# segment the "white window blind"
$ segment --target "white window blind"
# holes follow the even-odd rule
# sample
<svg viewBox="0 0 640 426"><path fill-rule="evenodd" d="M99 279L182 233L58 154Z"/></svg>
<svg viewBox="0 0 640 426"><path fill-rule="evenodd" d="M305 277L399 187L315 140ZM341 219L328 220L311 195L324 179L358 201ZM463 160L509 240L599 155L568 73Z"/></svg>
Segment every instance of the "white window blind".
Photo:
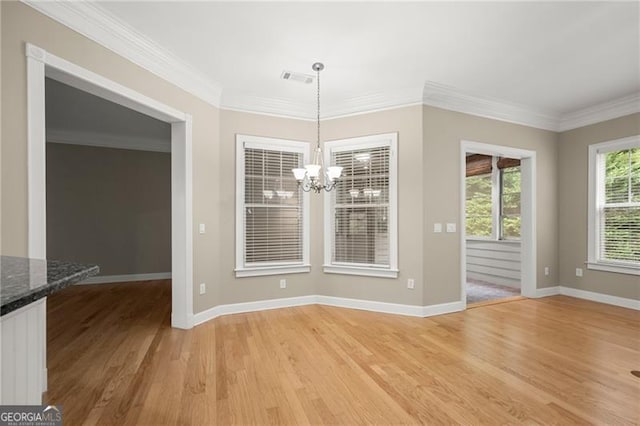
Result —
<svg viewBox="0 0 640 426"><path fill-rule="evenodd" d="M236 271L239 276L275 273L302 272L290 266L306 265L308 271L308 244L306 240L306 197L298 186L290 170L303 166L306 146L296 146L294 142L252 137L245 137L238 142L239 190L237 208L237 242L238 246Z"/></svg>
<svg viewBox="0 0 640 426"><path fill-rule="evenodd" d="M348 273L363 272L363 268L377 270L383 269L394 272L390 276L397 275L397 241L395 220L396 216L396 173L392 139L389 135L381 135L377 139L372 137L328 143L331 164L343 167L342 177L336 189L330 193L329 224L330 235L327 239L330 243L330 250L325 263L333 266L354 267ZM329 272L340 272L332 268ZM362 144L365 138L369 143Z"/></svg>
<svg viewBox="0 0 640 426"><path fill-rule="evenodd" d="M599 155L598 164L599 170L598 175L602 177L599 183L598 211L599 231L598 239L599 243L598 252L599 260L634 264L640 266L640 147L616 151L606 152Z"/></svg>

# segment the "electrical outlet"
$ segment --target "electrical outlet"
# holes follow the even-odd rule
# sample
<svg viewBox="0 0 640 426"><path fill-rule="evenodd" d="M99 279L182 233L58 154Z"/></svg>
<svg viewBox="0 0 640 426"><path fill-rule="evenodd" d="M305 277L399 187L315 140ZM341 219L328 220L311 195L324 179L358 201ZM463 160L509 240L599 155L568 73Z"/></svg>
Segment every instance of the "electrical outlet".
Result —
<svg viewBox="0 0 640 426"><path fill-rule="evenodd" d="M414 279L409 278L407 281L407 288L409 289L413 289L415 288L415 284Z"/></svg>
<svg viewBox="0 0 640 426"><path fill-rule="evenodd" d="M202 295L206 293L206 285L205 283L201 283L200 286L200 291L199 289L200 295Z"/></svg>
<svg viewBox="0 0 640 426"><path fill-rule="evenodd" d="M280 282L280 287L281 289L285 289L287 286L286 279L281 279Z"/></svg>
<svg viewBox="0 0 640 426"><path fill-rule="evenodd" d="M545 276L548 276L550 272L549 269L548 265L547 267L544 268L544 272Z"/></svg>
<svg viewBox="0 0 640 426"><path fill-rule="evenodd" d="M576 276L578 277L582 277L583 275L583 269L581 268L576 268Z"/></svg>
<svg viewBox="0 0 640 426"><path fill-rule="evenodd" d="M442 223L434 223L434 227L433 232L436 233L441 233L442 231Z"/></svg>

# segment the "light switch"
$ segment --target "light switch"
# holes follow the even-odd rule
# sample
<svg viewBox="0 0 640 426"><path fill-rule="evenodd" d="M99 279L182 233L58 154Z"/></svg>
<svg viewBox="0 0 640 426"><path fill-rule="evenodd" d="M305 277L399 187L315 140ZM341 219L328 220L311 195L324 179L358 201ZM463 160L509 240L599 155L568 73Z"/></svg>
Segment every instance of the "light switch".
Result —
<svg viewBox="0 0 640 426"><path fill-rule="evenodd" d="M442 231L442 224L440 223L434 223L433 232L436 233L441 233Z"/></svg>
<svg viewBox="0 0 640 426"><path fill-rule="evenodd" d="M200 225L199 223L199 233L201 234L205 234L206 230L205 232L205 224L201 223Z"/></svg>
<svg viewBox="0 0 640 426"><path fill-rule="evenodd" d="M446 232L449 233L455 233L456 231L456 223L447 223L446 226Z"/></svg>

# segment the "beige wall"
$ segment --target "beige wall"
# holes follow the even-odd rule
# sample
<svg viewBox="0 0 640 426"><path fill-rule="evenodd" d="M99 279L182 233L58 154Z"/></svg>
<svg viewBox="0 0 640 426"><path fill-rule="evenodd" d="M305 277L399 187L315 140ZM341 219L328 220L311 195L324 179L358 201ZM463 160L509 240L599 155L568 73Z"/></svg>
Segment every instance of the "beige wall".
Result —
<svg viewBox="0 0 640 426"><path fill-rule="evenodd" d="M322 122L323 140L332 140L385 133L398 132L398 256L400 273L397 279L368 277L333 274L323 274L320 278L320 293L325 295L413 305L422 305L423 288L422 247L421 243L423 202L421 187L422 166L421 161L423 151L421 106L413 106L397 109L328 120ZM319 266L323 264L322 240L324 235L322 217L318 215L316 222L312 224L312 240L318 241L319 247L312 263ZM408 277L415 279L415 289L409 290L406 285ZM323 207L320 201L318 208Z"/></svg>
<svg viewBox="0 0 640 426"><path fill-rule="evenodd" d="M171 272L171 155L167 153L47 143L47 257L100 265L100 275L118 275Z"/></svg>
<svg viewBox="0 0 640 426"><path fill-rule="evenodd" d="M460 300L460 233L432 233L433 223L456 222L459 228L461 204L460 141L465 140L536 151L537 161L537 215L536 219L537 233L537 288L556 286L558 281L557 250L558 245L557 208L557 133L425 106L423 110L423 127L424 145L422 166L423 170L424 224L423 257L425 289L424 304L429 305ZM550 266L550 276L544 276L544 266Z"/></svg>
<svg viewBox="0 0 640 426"><path fill-rule="evenodd" d="M211 286L215 285L219 268L218 238L219 210L218 191L215 184L218 178L219 155L218 150L219 126L219 110L215 108L77 33L37 12L28 6L17 2L0 2L2 10L2 110L6 112L2 116L2 254L23 256L27 254L27 137L26 114L26 75L25 42L30 42L54 54L193 116L193 223L195 232L199 223L207 223L207 234L193 233L194 271L194 311L198 312L217 304L217 292L213 291L198 297L197 284L204 281Z"/></svg>
<svg viewBox="0 0 640 426"><path fill-rule="evenodd" d="M559 137L559 154L558 158L559 180L559 229L560 235L559 255L560 269L559 284L579 289L633 299L640 299L640 276L630 275L586 269L587 250L588 170L588 145L640 134L640 113L627 116L561 133ZM575 277L575 268L583 268L583 277Z"/></svg>
<svg viewBox="0 0 640 426"><path fill-rule="evenodd" d="M563 201L574 188L586 187L586 180L564 171L558 176L558 152L564 162L583 161L572 157L572 144L584 144L583 132L588 132L592 138L600 132L580 130L562 133L560 147L556 133L424 106L415 106L330 120L323 122L323 140L329 140L397 131L399 135L399 279L388 279L322 274L322 198L312 195L311 273L287 275L288 289L279 290L279 276L236 279L233 271L235 264L235 140L235 133L311 141L314 135L314 122L219 110L20 3L2 1L2 109L6 112L2 117L2 254L27 255L26 63L23 43L30 42L64 58L193 116L193 137L194 311L199 312L220 304L320 293L329 295L417 305L453 302L460 299L460 233L431 233L433 222L456 222L460 228L460 139L533 150L537 151L537 256L538 288L562 284L571 285L573 279L565 273L575 262L584 260L586 246L572 246L570 229L581 225L570 222L581 200ZM617 128L618 124L604 124L600 140L608 140L629 133ZM613 286L621 294L627 284L594 284L589 289L610 290ZM560 235L563 273L558 280L558 235ZM208 283L208 293L199 297L197 289L200 282ZM406 289L406 278L416 279L416 290ZM207 233L201 236L196 232L199 223L207 224ZM560 231L558 225L558 177L560 181ZM576 165L576 170L586 170L586 161ZM544 266L549 266L552 274L544 276ZM578 258L572 258L577 248L581 249Z"/></svg>

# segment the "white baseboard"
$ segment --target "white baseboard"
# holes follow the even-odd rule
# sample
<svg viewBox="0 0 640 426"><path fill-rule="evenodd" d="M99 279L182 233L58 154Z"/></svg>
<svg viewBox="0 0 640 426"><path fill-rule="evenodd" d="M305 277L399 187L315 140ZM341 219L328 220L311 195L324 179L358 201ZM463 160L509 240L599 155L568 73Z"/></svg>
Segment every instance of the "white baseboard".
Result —
<svg viewBox="0 0 640 426"><path fill-rule="evenodd" d="M560 293L560 288L559 286L555 286L553 287L549 287L536 289L535 296L533 297L538 298L552 296L561 294Z"/></svg>
<svg viewBox="0 0 640 426"><path fill-rule="evenodd" d="M369 300L346 298L321 295L316 295L316 304L355 309L409 316L422 317L423 306L415 305L408 305L374 301Z"/></svg>
<svg viewBox="0 0 640 426"><path fill-rule="evenodd" d="M304 296L257 301L222 305L219 305L199 313L193 315L193 325L197 325L218 317L224 315L267 310L274 309L307 305L317 303L315 294L310 296Z"/></svg>
<svg viewBox="0 0 640 426"><path fill-rule="evenodd" d="M275 299L251 302L220 305L196 314L193 317L192 326L198 325L223 315L258 311L315 304L371 311L376 312L418 317L425 317L461 311L465 308L462 302L455 302L429 306L409 305L391 303L320 295L311 295L296 297Z"/></svg>
<svg viewBox="0 0 640 426"><path fill-rule="evenodd" d="M145 281L154 280L171 279L171 272L166 272L162 273L131 274L123 275L108 275L91 277L86 280L80 282L75 285L95 284L114 283L124 282Z"/></svg>
<svg viewBox="0 0 640 426"><path fill-rule="evenodd" d="M599 293L578 289L566 286L556 286L558 287L553 287L538 289L536 292L536 297L544 297L556 295L563 295L621 307L637 310L640 310L640 300L630 299Z"/></svg>
<svg viewBox="0 0 640 426"><path fill-rule="evenodd" d="M576 289L571 287L561 286L560 289L560 294L578 298L612 305L636 310L640 310L640 300L631 299L608 295L584 290Z"/></svg>
<svg viewBox="0 0 640 426"><path fill-rule="evenodd" d="M422 306L422 317L427 317L446 314L450 313L459 312L464 310L466 305L461 301L454 302L432 305Z"/></svg>

